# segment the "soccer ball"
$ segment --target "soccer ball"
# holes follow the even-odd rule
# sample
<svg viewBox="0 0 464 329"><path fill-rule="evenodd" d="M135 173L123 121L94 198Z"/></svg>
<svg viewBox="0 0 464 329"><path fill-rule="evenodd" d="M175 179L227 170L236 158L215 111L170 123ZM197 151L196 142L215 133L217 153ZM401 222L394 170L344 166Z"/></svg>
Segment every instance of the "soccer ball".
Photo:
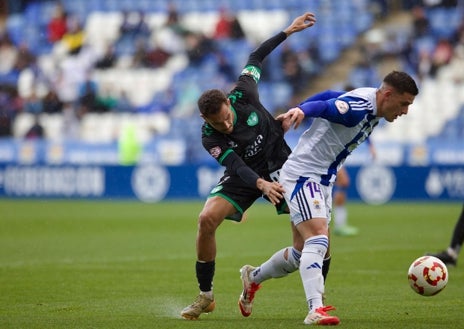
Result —
<svg viewBox="0 0 464 329"><path fill-rule="evenodd" d="M437 294L446 287L448 280L448 271L446 265L438 258L431 256L422 256L413 261L408 271L408 278L410 287L417 293L424 296L432 296Z"/></svg>

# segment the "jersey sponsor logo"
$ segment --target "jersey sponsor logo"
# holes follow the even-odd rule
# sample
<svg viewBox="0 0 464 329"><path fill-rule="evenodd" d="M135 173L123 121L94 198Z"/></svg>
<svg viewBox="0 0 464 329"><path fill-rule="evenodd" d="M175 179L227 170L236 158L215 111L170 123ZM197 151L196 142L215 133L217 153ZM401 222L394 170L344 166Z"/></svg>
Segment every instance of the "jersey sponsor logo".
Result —
<svg viewBox="0 0 464 329"><path fill-rule="evenodd" d="M258 117L256 113L254 112L252 112L249 116L247 120L248 127L249 126L253 126L257 125L259 120L258 121Z"/></svg>
<svg viewBox="0 0 464 329"><path fill-rule="evenodd" d="M349 106L347 102L340 100L336 100L335 103L335 105L340 114L344 114L349 111Z"/></svg>
<svg viewBox="0 0 464 329"><path fill-rule="evenodd" d="M260 77L260 71L257 67L249 65L250 66L247 66L242 70L241 75L249 75L254 79L256 83L259 81Z"/></svg>
<svg viewBox="0 0 464 329"><path fill-rule="evenodd" d="M209 151L209 152L214 158L218 158L221 153L221 148L218 146L216 146L212 148Z"/></svg>
<svg viewBox="0 0 464 329"><path fill-rule="evenodd" d="M249 158L252 157L257 154L262 150L262 145L264 137L262 135L258 135L255 141L250 145L246 148L244 156L245 158Z"/></svg>

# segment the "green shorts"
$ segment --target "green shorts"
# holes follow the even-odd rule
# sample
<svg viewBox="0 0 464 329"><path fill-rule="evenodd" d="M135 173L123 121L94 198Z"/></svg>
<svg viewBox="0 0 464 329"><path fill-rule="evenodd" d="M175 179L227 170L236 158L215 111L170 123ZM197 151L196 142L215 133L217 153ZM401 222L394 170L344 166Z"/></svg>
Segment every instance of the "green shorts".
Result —
<svg viewBox="0 0 464 329"><path fill-rule="evenodd" d="M227 219L240 222L244 213L258 198L262 197L268 201L270 200L265 196L262 193L259 189L247 186L239 176L231 175L224 175L210 193L208 197L218 196L223 198L230 202L235 208L237 212L225 218ZM275 207L278 214L288 213L288 208L284 198Z"/></svg>

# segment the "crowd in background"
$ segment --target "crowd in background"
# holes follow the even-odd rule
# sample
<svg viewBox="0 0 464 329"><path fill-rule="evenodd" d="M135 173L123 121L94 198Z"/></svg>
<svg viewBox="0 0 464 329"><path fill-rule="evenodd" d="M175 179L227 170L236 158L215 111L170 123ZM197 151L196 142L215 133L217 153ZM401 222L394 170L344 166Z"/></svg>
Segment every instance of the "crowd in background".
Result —
<svg viewBox="0 0 464 329"><path fill-rule="evenodd" d="M25 112L36 114L47 113L62 113L70 122L77 121L89 112L113 112L161 111L169 113L175 103L181 101L173 90L169 89L153 96L153 102L143 107L135 106L123 92L117 94L100 86L93 76L94 70L107 70L119 65L122 57L129 60L128 67L153 69L164 67L170 58L180 52L186 55L189 67L201 66L205 61L213 61L227 88L237 77L236 63L232 63L221 48L221 40L246 40L247 36L236 15L225 8L220 8L214 34L210 35L192 31L181 23L180 14L175 5L168 4L166 8L166 20L162 27L166 32L162 42L153 42L152 31L147 22L145 12L122 12L123 18L116 41L105 46L104 52L97 54L86 46L85 21L71 12L67 12L61 2L56 2L54 11L46 25L46 47L40 48L58 53L61 62L58 69L43 70L39 64L40 54L26 43L15 44L4 24L0 36L0 136L12 136L13 122L18 113ZM405 69L420 80L426 77L434 77L442 65L448 65L457 58L464 62L464 20L449 38L434 35L426 12L432 7L420 1L408 2L412 25L409 31L394 31L384 37L381 43L363 45L360 51L361 55L344 84L356 87L369 85L374 86L379 83L378 65L387 57L399 58ZM263 81L272 80L276 70L281 72L277 76L289 86L292 96L302 93L309 82L323 72L324 63L320 59L320 50L309 40L307 46L297 50L286 43L282 48L276 65L264 70ZM386 18L388 7L385 1L372 1L377 5L379 19ZM37 128L38 120L25 137L43 137L43 129ZM456 1L443 1L439 5L443 7L457 6ZM77 136L69 126L66 130L69 137ZM196 95L194 91L186 101L192 102ZM26 8L15 7L18 11Z"/></svg>

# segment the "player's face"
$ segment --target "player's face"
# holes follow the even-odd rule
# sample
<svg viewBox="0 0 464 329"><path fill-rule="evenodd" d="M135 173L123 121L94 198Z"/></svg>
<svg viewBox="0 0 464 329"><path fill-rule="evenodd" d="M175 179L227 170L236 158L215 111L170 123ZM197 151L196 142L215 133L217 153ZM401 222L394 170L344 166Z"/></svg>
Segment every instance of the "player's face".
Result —
<svg viewBox="0 0 464 329"><path fill-rule="evenodd" d="M227 134L232 133L234 126L233 128L234 115L231 109L229 99L227 102L222 104L220 109L218 113L210 115L207 117L202 116L204 120L216 130L222 133Z"/></svg>
<svg viewBox="0 0 464 329"><path fill-rule="evenodd" d="M401 94L394 90L385 90L385 96L384 101L382 105L378 110L378 116L385 118L388 122L392 122L399 117L408 113L409 106L413 103L415 96L406 92Z"/></svg>

